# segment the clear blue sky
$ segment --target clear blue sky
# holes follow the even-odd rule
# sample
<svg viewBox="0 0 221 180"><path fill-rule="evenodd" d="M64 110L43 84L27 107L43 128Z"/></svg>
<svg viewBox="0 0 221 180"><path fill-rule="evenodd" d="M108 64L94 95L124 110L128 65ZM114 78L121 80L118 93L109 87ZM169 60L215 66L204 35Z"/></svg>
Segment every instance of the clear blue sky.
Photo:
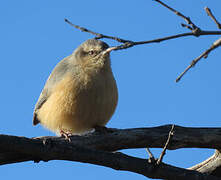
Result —
<svg viewBox="0 0 221 180"><path fill-rule="evenodd" d="M74 23L89 28L95 31L132 40L147 40L188 31L179 25L183 20L152 0L130 1L105 1L41 0L36 1L24 0L8 0L0 2L0 20L1 26L0 30L1 64L0 79L1 83L0 94L0 106L1 112L0 133L31 137L49 135L54 135L40 126L32 127L32 114L34 106L48 76L55 65L63 58L69 55L81 43L92 36L74 29L63 21L65 17ZM211 53L207 59L202 61L193 69L177 85L174 81L178 75L188 65L191 60L201 54L218 36L199 37L190 37L182 38L161 43L138 46L125 50L112 53L112 66L119 90L119 102L116 112L107 126L117 128L149 127L173 123L179 125L197 127L221 127L221 85L220 81L221 73L221 48ZM46 163L42 162L37 164L29 162L0 166L1 179L8 180L20 178L36 180L50 178L55 180L66 179L132 179L141 180L146 178L140 175L127 172L119 172L111 169L88 164L60 161L53 161ZM205 30L218 30L214 24L204 11L204 6L209 6L221 22L220 0L188 0L184 1L176 0L172 1L165 1L191 18L195 23ZM189 167L207 158L212 154L214 150L198 149L184 149L173 151L168 151L163 162L182 167ZM144 149L123 151L137 157L148 158ZM154 153L157 157L162 149L153 149ZM112 46L118 43L111 41L106 41Z"/></svg>

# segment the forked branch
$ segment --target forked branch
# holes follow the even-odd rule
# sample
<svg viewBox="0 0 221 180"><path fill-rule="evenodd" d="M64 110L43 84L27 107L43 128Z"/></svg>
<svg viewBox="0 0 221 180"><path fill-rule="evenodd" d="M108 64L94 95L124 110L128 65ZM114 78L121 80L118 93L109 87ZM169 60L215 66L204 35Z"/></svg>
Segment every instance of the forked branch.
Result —
<svg viewBox="0 0 221 180"><path fill-rule="evenodd" d="M185 24L181 23L182 27L186 27L188 29L192 31L188 33L182 33L155 39L143 41L136 41L128 40L121 38L113 36L101 34L88 29L87 28L76 25L69 21L69 20L65 19L65 23L66 22L75 28L81 30L82 32L86 32L96 36L94 37L97 39L105 38L114 40L121 43L120 45L111 47L110 51L115 50L120 50L130 48L134 46L139 45L154 43L157 43L165 41L182 37L191 36L200 37L198 36L213 35L221 35L221 31L209 31L203 30L196 25L190 18L186 16L182 13L159 0L155 0L155 2L157 2L168 9L169 10L173 12L178 16L182 18L186 21L187 24ZM208 54L219 46L217 42L221 42L218 39L213 45L198 57L192 61L190 65L180 74L176 80L177 83L181 78L182 78L184 74L188 72L188 70L194 66L200 59L204 57L204 58L208 56ZM220 24L212 13L210 9L206 7L205 9L207 13L214 21L218 27L219 29L221 26Z"/></svg>
<svg viewBox="0 0 221 180"><path fill-rule="evenodd" d="M171 130L171 125L152 128L127 129L123 130L117 129L113 129L103 134L96 132L82 136L71 136L71 142L59 137L50 137L30 138L4 135L0 135L0 163L4 164L27 161L31 160L37 162L41 161L60 160L76 161L85 163L89 163L109 167L118 170L128 171L140 174L152 178L168 179L173 180L177 179L202 180L216 180L219 178L207 174L207 171L212 172L211 168L207 168L207 170L202 173L192 170L188 170L169 165L161 162L159 165L149 163L148 160L134 157L121 153L114 153L111 151L122 149L142 147L164 147L164 141L170 139L170 143L168 143L168 149L188 147L206 147L208 148L221 147L221 128L186 128L178 126L173 126L176 131L172 138L168 138L168 133Z"/></svg>

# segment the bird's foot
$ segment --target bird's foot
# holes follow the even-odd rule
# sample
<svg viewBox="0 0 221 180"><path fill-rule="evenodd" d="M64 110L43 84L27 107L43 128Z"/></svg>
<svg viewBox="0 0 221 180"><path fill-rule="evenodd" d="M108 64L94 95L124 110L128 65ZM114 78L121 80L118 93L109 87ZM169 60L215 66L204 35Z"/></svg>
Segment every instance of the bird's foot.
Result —
<svg viewBox="0 0 221 180"><path fill-rule="evenodd" d="M61 137L63 137L70 142L71 142L70 136L72 136L72 133L67 131L65 131L61 129L60 132Z"/></svg>

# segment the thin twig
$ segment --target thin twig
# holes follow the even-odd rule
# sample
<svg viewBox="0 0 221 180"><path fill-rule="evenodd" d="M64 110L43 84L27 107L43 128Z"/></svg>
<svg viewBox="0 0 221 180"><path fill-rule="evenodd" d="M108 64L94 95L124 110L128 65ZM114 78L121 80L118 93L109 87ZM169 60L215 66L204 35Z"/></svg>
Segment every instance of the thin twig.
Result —
<svg viewBox="0 0 221 180"><path fill-rule="evenodd" d="M115 40L122 43L121 45L112 47L111 51L116 50L126 49L132 47L136 45L140 45L152 43L159 43L163 41L174 39L182 37L191 36L196 36L195 32L183 33L178 34L155 39L144 41L135 41L127 40L117 37L106 35L94 32L94 31L86 29L86 28L75 25L68 20L66 18L65 21L66 22L70 25L84 32L86 32L96 36L95 38L99 39L104 38ZM198 34L198 36L209 35L221 35L221 31L200 31Z"/></svg>
<svg viewBox="0 0 221 180"><path fill-rule="evenodd" d="M163 158L166 153L166 150L174 134L174 126L176 125L172 125L171 129L169 133L168 138L166 142L162 152L161 153L159 159L157 161L157 165L158 165L162 162Z"/></svg>
<svg viewBox="0 0 221 180"><path fill-rule="evenodd" d="M193 29L191 26L181 23L181 26L186 28L192 31Z"/></svg>
<svg viewBox="0 0 221 180"><path fill-rule="evenodd" d="M150 158L154 158L154 156L148 147L147 149L146 147L146 150Z"/></svg>
<svg viewBox="0 0 221 180"><path fill-rule="evenodd" d="M97 39L106 38L115 40L121 43L131 42L128 40L123 39L116 37L110 36L99 33L97 33L88 29L74 24L67 19L65 19L65 23L66 22L70 25L76 28L77 29L81 30L83 32L87 32L96 36L95 38Z"/></svg>
<svg viewBox="0 0 221 180"><path fill-rule="evenodd" d="M199 62L199 60L201 60L203 58L207 58L207 57L211 51L215 49L221 45L221 38L217 40L216 40L209 49L208 49L204 52L198 57L192 61L188 67L180 74L176 80L176 82L179 82L180 80L189 70L190 69L195 66L195 64Z"/></svg>
<svg viewBox="0 0 221 180"><path fill-rule="evenodd" d="M65 23L66 22L70 25L84 32L86 32L95 35L95 39L99 39L104 38L115 40L121 43L123 43L118 46L111 47L106 50L110 52L113 51L125 49L138 45L153 43L157 43L168 40L173 39L180 38L178 37L193 36L198 37L204 35L221 35L221 31L204 31L202 30L193 23L190 18L184 15L178 11L172 8L159 0L154 0L159 3L176 14L177 15L181 17L186 21L188 25L181 23L182 26L187 28L193 32L187 33L183 33L165 37L151 40L144 41L140 41L134 42L136 41L127 40L117 37L106 35L99 33L97 33L88 29L74 24L69 21L70 20L65 19ZM220 42L218 39L217 42L212 45L212 46L201 55L192 61L190 65L184 70L176 80L176 82L178 82L188 70L194 66L202 57L206 58L210 52L216 48L221 44L217 43L218 42ZM209 16L215 21L219 28L220 24L215 18L212 14L209 8L205 8ZM214 45L214 44L218 44L219 45Z"/></svg>
<svg viewBox="0 0 221 180"><path fill-rule="evenodd" d="M159 0L154 0L159 3L176 14L178 16L182 17L187 23L188 24L194 29L192 30L196 29L199 29L191 20L189 17L187 17L180 12L176 10L164 3Z"/></svg>
<svg viewBox="0 0 221 180"><path fill-rule="evenodd" d="M148 161L150 163L155 163L156 161L156 160L154 156L148 147L147 149L146 147L146 150L149 156Z"/></svg>
<svg viewBox="0 0 221 180"><path fill-rule="evenodd" d="M212 13L210 9L211 8L205 7L205 10L208 16L212 17L211 18L215 23L220 30L221 28L221 24L220 24Z"/></svg>

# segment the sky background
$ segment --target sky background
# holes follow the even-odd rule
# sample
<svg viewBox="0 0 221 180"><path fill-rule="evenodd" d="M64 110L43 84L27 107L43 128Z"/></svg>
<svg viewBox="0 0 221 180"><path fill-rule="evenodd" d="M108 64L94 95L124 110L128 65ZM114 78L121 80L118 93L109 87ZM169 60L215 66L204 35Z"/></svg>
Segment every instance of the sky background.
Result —
<svg viewBox="0 0 221 180"><path fill-rule="evenodd" d="M41 0L36 1L24 0L8 0L0 2L0 45L1 49L0 58L1 69L0 74L1 86L0 90L1 108L0 133L14 135L30 137L55 135L40 126L32 127L32 115L35 104L47 78L55 65L66 56L70 55L75 48L84 41L93 37L89 34L80 32L63 21L65 17L75 24L83 26L95 31L136 41L153 39L189 31L179 25L183 20L157 3L151 0L129 1L107 1ZM112 66L119 90L119 102L115 113L107 126L114 128L125 128L150 127L168 124L196 127L221 127L221 85L220 81L221 71L221 48L212 52L206 60L204 59L182 79L179 83L175 83L176 78L194 58L198 56L212 44L220 36L205 36L203 37L186 37L155 44L142 45L125 50L112 52ZM66 179L113 179L142 180L147 178L134 173L118 171L94 165L75 162L53 161L37 163L29 162L0 166L1 178L5 180L18 179L30 179L34 180L51 178L55 180ZM206 14L204 10L205 5L211 8L216 17L221 21L221 0L190 0L182 1L178 0L170 1L164 1L189 17L204 30L217 30L216 26ZM198 149L182 149L168 152L163 161L172 165L187 168L204 160L213 154L214 150ZM145 149L123 151L132 156L144 158L148 157ZM157 158L162 149L151 149ZM119 44L113 41L104 40L111 46Z"/></svg>

